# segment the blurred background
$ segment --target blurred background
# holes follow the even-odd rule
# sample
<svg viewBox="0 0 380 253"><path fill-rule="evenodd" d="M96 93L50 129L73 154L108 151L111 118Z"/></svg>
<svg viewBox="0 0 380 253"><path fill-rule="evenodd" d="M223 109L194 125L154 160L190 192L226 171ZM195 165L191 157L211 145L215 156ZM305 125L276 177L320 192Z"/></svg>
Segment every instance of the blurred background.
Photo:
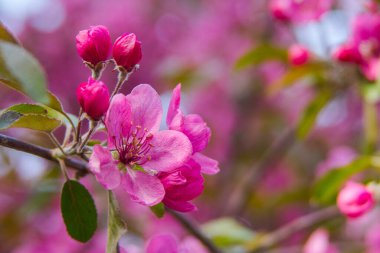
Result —
<svg viewBox="0 0 380 253"><path fill-rule="evenodd" d="M270 1L260 0L81 0L0 0L0 19L41 62L49 78L49 89L59 96L66 111L77 114L79 107L75 95L76 86L87 79L90 73L76 53L75 37L78 32L93 25L107 25L113 40L125 32L134 32L142 43L143 57L139 68L122 88L125 94L140 83L149 83L161 93L165 110L169 102L171 91L178 83L182 83L184 98L183 108L185 112L201 114L212 130L212 139L205 153L220 162L221 173L206 178L204 194L195 201L199 210L190 214L212 236L219 238L218 243L232 252L245 252L240 246L255 235L256 231L270 231L317 208L316 204L310 201L312 184L330 169L350 163L359 153L366 152L368 147L363 120L363 102L357 88L360 83L367 82L355 66L337 63L331 56L333 51L349 39L352 20L360 13L369 11L365 0L322 0L293 12L291 20L282 20L273 9ZM0 252L24 253L35 252L103 252L105 241L106 194L93 178L87 177L82 180L94 195L100 219L97 235L86 246L73 241L66 233L59 210L59 195L62 177L57 166L42 159L5 148L0 148ZM142 252L147 239L158 233L171 232L193 252L205 252L196 240L167 215L160 221L146 208L130 201L128 197L119 193L118 198L129 229L121 244L130 252ZM343 219L335 219L324 225L330 230L332 240L342 252L367 252L369 231L380 224L380 218L376 218L346 223ZM287 49L294 44L301 44L309 51L311 63L298 68L288 60ZM286 252L301 252L303 245L315 227L292 236L279 246L292 249ZM38 133L18 129L6 131L11 135L30 142L46 146L48 138ZM0 87L0 107L4 108L17 102L28 102L25 98L4 87ZM102 79L111 89L116 81L116 73L107 68ZM311 131L308 136L300 140L294 136L300 124ZM310 104L320 102L319 96L334 93L316 110L310 109ZM375 116L379 112L375 103ZM229 235L219 233L230 230Z"/></svg>

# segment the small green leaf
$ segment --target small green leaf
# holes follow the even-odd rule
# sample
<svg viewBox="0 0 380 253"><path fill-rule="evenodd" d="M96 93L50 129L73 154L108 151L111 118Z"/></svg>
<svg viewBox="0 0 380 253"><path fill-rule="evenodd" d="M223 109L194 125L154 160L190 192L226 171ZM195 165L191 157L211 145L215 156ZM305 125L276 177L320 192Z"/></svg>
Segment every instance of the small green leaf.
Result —
<svg viewBox="0 0 380 253"><path fill-rule="evenodd" d="M287 50L268 44L263 44L251 50L238 59L236 63L235 68L239 70L240 69L247 67L251 65L257 65L262 63L266 61L271 61L276 60L284 62L288 61L287 60Z"/></svg>
<svg viewBox="0 0 380 253"><path fill-rule="evenodd" d="M17 40L11 32L6 28L4 24L0 21L0 40L6 41L15 44L19 44L18 40Z"/></svg>
<svg viewBox="0 0 380 253"><path fill-rule="evenodd" d="M117 245L120 238L127 230L127 229L126 225L124 221L121 217L117 201L112 191L108 191L108 229L107 246L106 253L117 253Z"/></svg>
<svg viewBox="0 0 380 253"><path fill-rule="evenodd" d="M97 213L95 205L93 200L90 194L84 186L78 182L73 180L67 180L64 185L62 190L61 201L61 210L65 225L67 230L69 234L72 238L81 242L86 242L91 239L96 229L97 225Z"/></svg>
<svg viewBox="0 0 380 253"><path fill-rule="evenodd" d="M311 102L307 107L303 113L297 127L297 135L300 139L305 138L313 127L319 113L328 103L330 100L332 96L331 92L327 90L323 90L319 92L319 93Z"/></svg>
<svg viewBox="0 0 380 253"><path fill-rule="evenodd" d="M227 217L225 218L218 219L207 223L202 226L202 230L220 247L228 247L236 245L243 244L248 242L254 238L255 234L254 232L246 228L233 219Z"/></svg>
<svg viewBox="0 0 380 253"><path fill-rule="evenodd" d="M335 169L331 170L327 173L322 178L318 180L314 187L313 192L312 199L318 203L327 205L334 204L336 200L337 195L339 191L347 180L354 175L366 169L371 166L374 161L371 157L360 157L352 162L351 164Z"/></svg>
<svg viewBox="0 0 380 253"><path fill-rule="evenodd" d="M150 207L151 211L159 218L162 218L164 216L165 212L165 208L163 203L162 202L158 204Z"/></svg>

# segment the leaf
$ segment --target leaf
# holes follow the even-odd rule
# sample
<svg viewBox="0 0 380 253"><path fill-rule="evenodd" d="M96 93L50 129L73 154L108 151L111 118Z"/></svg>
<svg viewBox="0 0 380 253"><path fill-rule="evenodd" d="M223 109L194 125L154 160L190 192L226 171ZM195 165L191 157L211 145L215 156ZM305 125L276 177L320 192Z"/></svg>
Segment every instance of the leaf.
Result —
<svg viewBox="0 0 380 253"><path fill-rule="evenodd" d="M323 90L319 92L319 93L310 103L304 111L298 124L297 129L297 136L302 139L306 137L312 128L319 113L328 103L330 100L332 96L331 92L327 90Z"/></svg>
<svg viewBox="0 0 380 253"><path fill-rule="evenodd" d="M67 230L69 234L72 238L81 242L87 242L93 235L96 229L97 225L97 213L95 205L93 200L90 194L84 186L78 182L73 180L67 180L64 185L62 190L61 201L61 210L65 225Z"/></svg>
<svg viewBox="0 0 380 253"><path fill-rule="evenodd" d="M335 203L337 195L339 191L347 180L354 175L366 169L370 166L376 161L370 157L360 157L352 162L351 164L338 168L331 170L318 180L314 187L312 197L313 200L321 204L329 205Z"/></svg>
<svg viewBox="0 0 380 253"><path fill-rule="evenodd" d="M263 44L251 50L239 58L235 65L235 68L239 70L240 69L247 67L251 65L257 65L262 63L266 61L271 61L276 60L284 62L288 61L287 60L287 50L268 44Z"/></svg>
<svg viewBox="0 0 380 253"><path fill-rule="evenodd" d="M218 219L207 223L202 226L202 229L206 234L209 237L220 247L227 247L236 245L243 244L251 240L255 235L255 233L241 225L233 219L228 217L224 218Z"/></svg>
<svg viewBox="0 0 380 253"><path fill-rule="evenodd" d="M48 132L52 131L62 124L63 121L65 121L65 117L61 114L54 110L48 107L42 105L28 104L20 104L9 107L1 112L0 116L0 130L11 128L25 128L42 131Z"/></svg>
<svg viewBox="0 0 380 253"><path fill-rule="evenodd" d="M106 253L117 253L117 245L120 238L127 230L126 224L125 223L123 219L121 218L119 209L117 201L112 191L108 191L108 227L107 246Z"/></svg>
<svg viewBox="0 0 380 253"><path fill-rule="evenodd" d="M6 41L15 44L19 44L18 40L15 37L5 26L0 20L0 40Z"/></svg>
<svg viewBox="0 0 380 253"><path fill-rule="evenodd" d="M154 206L152 206L150 207L151 211L159 218L162 218L164 216L165 212L165 208L163 203L162 202Z"/></svg>

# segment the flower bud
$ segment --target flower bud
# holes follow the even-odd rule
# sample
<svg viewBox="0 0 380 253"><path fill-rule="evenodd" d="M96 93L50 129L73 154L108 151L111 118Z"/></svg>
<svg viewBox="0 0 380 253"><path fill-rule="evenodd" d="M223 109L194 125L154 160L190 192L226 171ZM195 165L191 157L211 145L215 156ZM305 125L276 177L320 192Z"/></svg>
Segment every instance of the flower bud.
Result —
<svg viewBox="0 0 380 253"><path fill-rule="evenodd" d="M304 64L307 63L310 57L310 53L309 53L308 49L303 46L298 44L295 44L291 46L288 51L288 57L289 61L292 65L299 66Z"/></svg>
<svg viewBox="0 0 380 253"><path fill-rule="evenodd" d="M89 29L80 31L76 37L76 44L77 50L81 58L85 61L91 63L94 67L100 62L107 60L109 55L111 46L111 42L110 35L108 29L104 26L98 25L100 26L93 26Z"/></svg>
<svg viewBox="0 0 380 253"><path fill-rule="evenodd" d="M291 19L292 11L292 1L286 0L272 0L269 5L269 8L271 13L274 18L278 20L283 22L287 22Z"/></svg>
<svg viewBox="0 0 380 253"><path fill-rule="evenodd" d="M338 194L337 203L339 209L342 213L351 218L356 218L362 215L370 210L374 205L374 198L372 192L369 191L366 186L355 182L348 182L344 187Z"/></svg>
<svg viewBox="0 0 380 253"><path fill-rule="evenodd" d="M109 91L107 86L101 81L97 81L90 77L87 82L81 83L78 87L76 91L77 98L84 112L94 120L98 120L105 114L108 109L109 105Z"/></svg>
<svg viewBox="0 0 380 253"><path fill-rule="evenodd" d="M138 64L142 58L141 46L141 42L137 40L136 35L132 33L128 34L125 34L119 37L115 42L113 46L113 57L116 62L118 66L122 66L128 72L132 71L136 64Z"/></svg>

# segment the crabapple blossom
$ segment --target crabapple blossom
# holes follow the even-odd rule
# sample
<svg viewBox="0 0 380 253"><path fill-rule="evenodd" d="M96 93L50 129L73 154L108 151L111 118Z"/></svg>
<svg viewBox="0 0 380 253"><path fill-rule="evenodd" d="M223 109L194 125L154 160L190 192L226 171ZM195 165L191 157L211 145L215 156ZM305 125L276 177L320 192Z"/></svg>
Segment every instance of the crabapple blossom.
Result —
<svg viewBox="0 0 380 253"><path fill-rule="evenodd" d="M114 95L105 119L105 123L108 134L108 148L106 149L99 145L94 146L94 151L90 159L90 169L95 175L98 181L107 189L114 189L120 186L124 190L130 195L131 199L141 204L151 206L159 203L163 198L165 193L163 185L157 176L157 172L169 172L183 165L189 158L192 153L192 147L188 138L180 132L171 130L158 131L162 115L162 108L160 98L156 91L149 85L143 84L134 88L129 95L125 96L121 94Z"/></svg>
<svg viewBox="0 0 380 253"><path fill-rule="evenodd" d="M375 201L372 192L369 191L366 186L362 185L362 184L350 181L346 183L346 185L340 191L338 195L337 202L338 207L341 212L345 215L350 218L356 218L361 216L373 208Z"/></svg>
<svg viewBox="0 0 380 253"><path fill-rule="evenodd" d="M96 26L93 26L89 29L80 31L76 37L76 46L78 53L83 60L90 63L95 66L100 62L107 60L110 52L111 46L111 42L110 35L108 30L105 26L100 25Z"/></svg>
<svg viewBox="0 0 380 253"><path fill-rule="evenodd" d="M109 96L110 98L108 87L101 81L94 80L93 78L89 77L88 82L84 82L80 84L77 88L76 93L77 99L81 107L86 114L95 120L99 120L106 112L109 106Z"/></svg>
<svg viewBox="0 0 380 253"><path fill-rule="evenodd" d="M310 54L307 48L299 44L293 44L288 50L288 59L291 64L297 66L302 65L308 62L310 57Z"/></svg>
<svg viewBox="0 0 380 253"><path fill-rule="evenodd" d="M127 33L117 38L113 46L113 57L117 65L121 66L128 72L132 71L136 64L137 64L142 60L141 42L137 40L135 33Z"/></svg>

